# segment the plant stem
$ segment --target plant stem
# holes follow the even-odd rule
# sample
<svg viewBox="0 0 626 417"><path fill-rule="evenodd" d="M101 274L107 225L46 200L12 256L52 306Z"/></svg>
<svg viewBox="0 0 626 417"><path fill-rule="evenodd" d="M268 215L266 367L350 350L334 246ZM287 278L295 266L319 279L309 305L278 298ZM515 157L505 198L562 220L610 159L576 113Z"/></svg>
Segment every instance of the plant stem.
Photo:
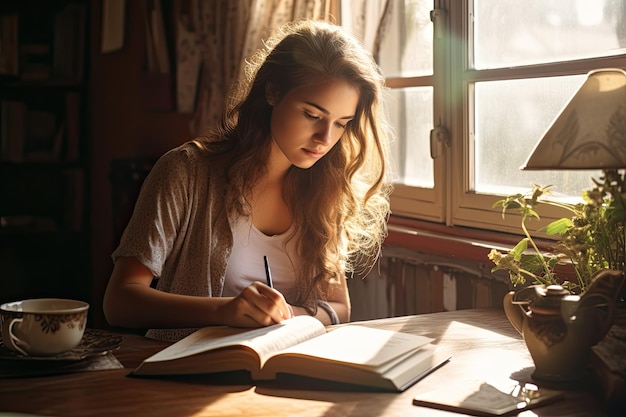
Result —
<svg viewBox="0 0 626 417"><path fill-rule="evenodd" d="M525 223L528 215L524 214L521 224L522 229L528 240L531 244L534 250L538 255L545 273L545 278L536 275L531 273L535 278L543 284L547 284L546 278L548 280L551 280L551 275L550 270L543 256L541 256L541 252L538 247L537 247L528 230Z"/></svg>

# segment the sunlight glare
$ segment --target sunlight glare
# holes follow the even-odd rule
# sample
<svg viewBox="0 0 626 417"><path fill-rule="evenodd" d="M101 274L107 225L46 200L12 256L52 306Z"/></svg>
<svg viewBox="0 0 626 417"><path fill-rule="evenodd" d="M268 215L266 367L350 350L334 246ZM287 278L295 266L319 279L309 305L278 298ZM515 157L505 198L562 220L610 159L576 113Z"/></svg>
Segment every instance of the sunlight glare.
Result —
<svg viewBox="0 0 626 417"><path fill-rule="evenodd" d="M604 5L605 1L603 0L587 1L589 0L578 0L576 3L576 7L577 15L579 23L583 26L589 26L596 25L602 23L604 19L603 12Z"/></svg>

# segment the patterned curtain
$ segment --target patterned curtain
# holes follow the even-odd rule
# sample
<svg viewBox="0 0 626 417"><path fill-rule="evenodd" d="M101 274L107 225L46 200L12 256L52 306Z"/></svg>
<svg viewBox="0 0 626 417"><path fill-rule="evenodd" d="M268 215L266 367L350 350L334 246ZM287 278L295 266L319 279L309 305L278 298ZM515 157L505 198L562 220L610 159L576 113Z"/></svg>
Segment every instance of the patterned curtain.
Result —
<svg viewBox="0 0 626 417"><path fill-rule="evenodd" d="M393 5L397 0L374 1L362 0L341 0L342 20L342 26L352 33L356 37L369 49L376 61L380 63L379 58L380 46L389 24Z"/></svg>
<svg viewBox="0 0 626 417"><path fill-rule="evenodd" d="M214 0L208 1L190 0L190 14L193 18L196 43L200 53L201 69L196 108L190 128L193 135L203 134L208 128L216 125L221 119L227 93L234 82L238 80L243 70L243 60L262 46L262 41L268 37L275 28L288 21L303 18L334 20L330 13L338 0Z"/></svg>

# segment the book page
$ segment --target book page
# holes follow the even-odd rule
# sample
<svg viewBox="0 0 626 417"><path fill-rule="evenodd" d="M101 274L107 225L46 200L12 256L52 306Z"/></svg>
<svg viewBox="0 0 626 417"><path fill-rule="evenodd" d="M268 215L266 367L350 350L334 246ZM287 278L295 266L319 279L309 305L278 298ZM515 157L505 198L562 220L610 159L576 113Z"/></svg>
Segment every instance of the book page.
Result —
<svg viewBox="0 0 626 417"><path fill-rule="evenodd" d="M257 352L262 362L273 353L313 337L321 335L326 332L325 328L319 320L309 316L298 316L275 325L256 329L234 328L222 326L211 326L200 329L188 336L148 358L143 362L151 362L168 361L189 356L208 351L233 346L248 346Z"/></svg>
<svg viewBox="0 0 626 417"><path fill-rule="evenodd" d="M432 339L422 336L356 325L349 325L330 331L324 336L312 339L286 349L282 351L281 355L286 353L304 356L318 357L328 361L340 362L361 367L378 368L395 359L430 343Z"/></svg>

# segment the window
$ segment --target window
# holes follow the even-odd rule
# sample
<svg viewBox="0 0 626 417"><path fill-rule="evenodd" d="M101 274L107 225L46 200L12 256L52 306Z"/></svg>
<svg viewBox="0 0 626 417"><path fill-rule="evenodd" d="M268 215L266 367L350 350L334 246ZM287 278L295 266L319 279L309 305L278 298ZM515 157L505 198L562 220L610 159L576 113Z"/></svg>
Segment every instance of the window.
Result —
<svg viewBox="0 0 626 417"><path fill-rule="evenodd" d="M361 0L342 0L342 24L362 38L378 59L389 86L386 100L397 138L393 145L393 154L396 186L392 199L392 211L397 215L455 225L469 226L492 230L517 230L518 223L510 218L507 224L492 205L501 196L531 189L533 183L553 186L554 191L566 197L579 197L584 189L591 188L591 178L601 175L599 171L521 171L520 167L561 109L582 83L590 70L608 67L626 68L626 3L622 0L561 0L557 1L481 0L404 0L381 2Z"/></svg>

